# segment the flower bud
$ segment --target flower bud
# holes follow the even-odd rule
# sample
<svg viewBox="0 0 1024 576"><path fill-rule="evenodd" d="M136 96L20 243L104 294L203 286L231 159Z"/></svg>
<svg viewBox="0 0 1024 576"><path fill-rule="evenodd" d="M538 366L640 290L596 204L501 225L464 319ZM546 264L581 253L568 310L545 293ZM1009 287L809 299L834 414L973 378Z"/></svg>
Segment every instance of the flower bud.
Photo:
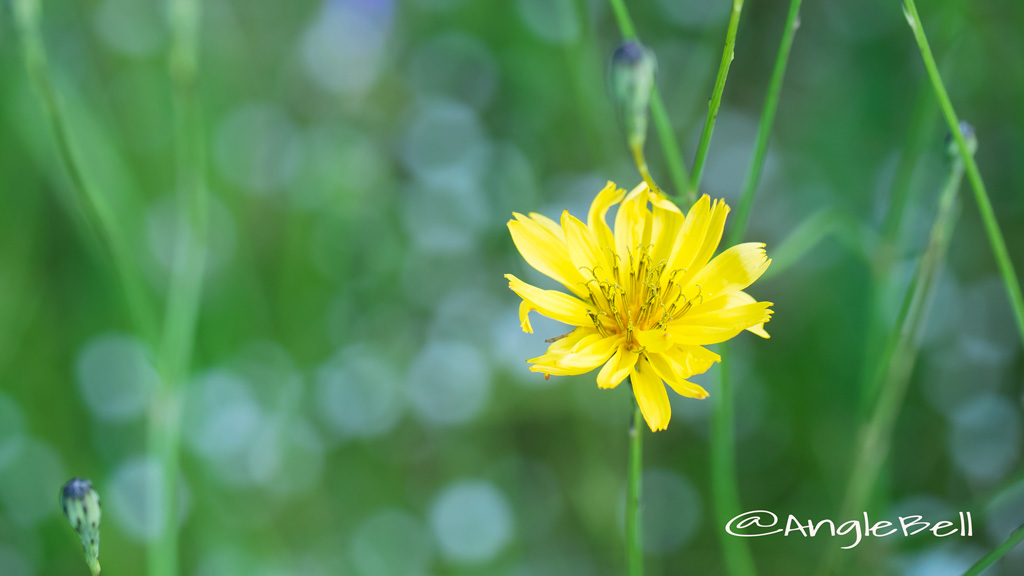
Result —
<svg viewBox="0 0 1024 576"><path fill-rule="evenodd" d="M100 575L99 556L101 507L99 495L88 480L73 478L64 485L60 493L60 503L66 519L80 536L83 546L86 561L94 575Z"/></svg>
<svg viewBox="0 0 1024 576"><path fill-rule="evenodd" d="M966 142L969 153L973 156L977 149L978 144L974 129L968 122L961 120L959 123L959 129ZM959 149L956 140L951 133L947 133L946 141L947 149L947 153L954 159L959 158Z"/></svg>
<svg viewBox="0 0 1024 576"><path fill-rule="evenodd" d="M609 67L609 86L612 99L625 130L630 148L642 147L646 138L648 119L648 112L651 95L654 86L657 67L656 57L650 49L635 41L630 41L620 46L613 54Z"/></svg>

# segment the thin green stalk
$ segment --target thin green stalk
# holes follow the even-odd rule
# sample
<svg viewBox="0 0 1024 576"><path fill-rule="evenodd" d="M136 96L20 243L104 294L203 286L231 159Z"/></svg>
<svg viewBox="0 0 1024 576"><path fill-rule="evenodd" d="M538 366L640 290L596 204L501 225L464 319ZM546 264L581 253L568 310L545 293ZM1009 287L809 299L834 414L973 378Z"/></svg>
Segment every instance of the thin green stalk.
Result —
<svg viewBox="0 0 1024 576"><path fill-rule="evenodd" d="M733 57L737 31L743 5L743 0L733 0L731 17L728 26L725 46L709 106L709 110L698 147L693 166L690 187L691 193L695 195L700 186L708 148L717 118L726 81Z"/></svg>
<svg viewBox="0 0 1024 576"><path fill-rule="evenodd" d="M939 210L931 231L929 242L905 294L903 302L871 387L877 397L871 417L862 428L858 438L857 451L839 517L846 518L864 510L871 496L872 488L889 453L891 434L905 395L916 356L918 340L926 318L927 307L947 251L957 214L956 195L964 176L963 163L956 159L940 197ZM822 575L831 567L837 553L832 549L826 556L821 569Z"/></svg>
<svg viewBox="0 0 1024 576"><path fill-rule="evenodd" d="M695 202L697 198L695 189L691 190L689 184L689 177L683 162L679 144L658 89L656 85L652 90L650 106L651 118L658 136L677 198L691 204ZM623 0L610 0L622 36L627 40L634 40L638 38L634 25Z"/></svg>
<svg viewBox="0 0 1024 576"><path fill-rule="evenodd" d="M738 481L736 476L734 430L734 403L729 375L728 344L722 343L719 351L723 359L718 372L718 392L715 397L712 415L712 472L715 514L718 525L724 526L740 511ZM791 47L799 22L799 10L802 0L792 0L769 85L760 122L757 140L736 218L728 236L727 245L736 244L744 234L755 194L761 175ZM729 536L721 531L727 573L734 575L751 575L756 573L755 565L746 540ZM712 122L704 129L709 141L713 116L717 114L717 104L713 98L714 112L708 116ZM740 6L734 5L734 22L738 22ZM731 38L734 43L735 23L730 25ZM720 83L724 86L725 75L720 71ZM716 92L720 102L721 90L716 83ZM727 74L728 64L723 57L723 65ZM731 44L726 47L731 60ZM699 178L696 165L695 176Z"/></svg>
<svg viewBox="0 0 1024 576"><path fill-rule="evenodd" d="M750 166L744 188L728 238L727 246L740 242L746 229L755 194L762 175L769 142L769 138L773 125L790 52L796 32L800 25L799 12L803 0L791 0L781 42L772 73L759 124L758 135Z"/></svg>
<svg viewBox="0 0 1024 576"><path fill-rule="evenodd" d="M89 182L75 153L71 133L49 71L45 49L40 32L41 1L37 0L13 0L13 9L16 25L20 33L28 73L42 97L43 107L52 127L59 158L69 177L77 203L84 213L86 223L110 257L127 302L128 310L139 332L149 340L155 335L155 324L142 277L132 257L131 242L118 222L106 197Z"/></svg>
<svg viewBox="0 0 1024 576"><path fill-rule="evenodd" d="M995 257L1007 291L1022 340L1024 340L1024 296L996 218L983 181L967 142L960 129L960 123L943 83L926 37L914 0L904 0L904 13L916 40L929 77L950 131L954 138L969 181L974 192L975 199Z"/></svg>
<svg viewBox="0 0 1024 576"><path fill-rule="evenodd" d="M724 527L740 510L740 500L736 475L734 425L734 407L732 385L729 374L729 363L723 360L718 367L717 393L713 395L714 401L711 426L711 468L713 504L717 526ZM743 538L723 536L722 540L727 575L752 575L756 573L754 562L748 546ZM723 359L727 357L728 343L721 343L719 347L719 353Z"/></svg>
<svg viewBox="0 0 1024 576"><path fill-rule="evenodd" d="M967 571L963 576L978 576L987 568L1003 557L1004 555L1024 540L1024 524L1015 530L1006 541L982 558Z"/></svg>
<svg viewBox="0 0 1024 576"><path fill-rule="evenodd" d="M630 444L629 453L628 488L627 497L626 518L627 562L629 576L643 576L643 555L641 543L641 510L642 444L643 417L639 405L636 405L630 422L629 435Z"/></svg>
<svg viewBox="0 0 1024 576"><path fill-rule="evenodd" d="M177 576L179 569L177 510L180 434L179 425L180 387L188 376L200 303L207 231L207 199L202 124L196 89L200 6L197 0L173 0L169 6L170 27L173 37L170 60L170 75L174 84L177 113L176 139L179 221L184 224L179 232L174 269L165 310L164 329L158 362L161 375L162 386L154 402L150 420L149 451L160 463L161 476L160 491L152 494L166 514L160 536L149 545L148 564L150 576Z"/></svg>

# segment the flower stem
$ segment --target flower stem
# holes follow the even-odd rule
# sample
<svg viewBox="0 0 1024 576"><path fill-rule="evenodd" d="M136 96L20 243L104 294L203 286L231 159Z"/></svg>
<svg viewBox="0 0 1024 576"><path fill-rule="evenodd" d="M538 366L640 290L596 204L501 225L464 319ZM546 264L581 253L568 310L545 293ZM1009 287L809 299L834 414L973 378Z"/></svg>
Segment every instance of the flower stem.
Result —
<svg viewBox="0 0 1024 576"><path fill-rule="evenodd" d="M723 359L718 368L718 389L713 401L711 444L711 470L713 493L713 504L717 526L724 527L739 511L739 495L735 464L734 414L733 396L727 358L728 343L721 343L718 350ZM725 535L722 540L727 575L756 575L755 565L746 540Z"/></svg>
<svg viewBox="0 0 1024 576"><path fill-rule="evenodd" d="M161 473L160 491L152 494L165 515L160 537L151 543L148 558L149 576L177 576L179 569L177 510L180 434L179 424L180 386L187 379L194 346L194 335L199 313L207 231L207 194L204 175L205 170L202 123L196 90L197 55L200 6L197 0L173 0L169 6L170 26L173 38L170 61L170 75L175 86L176 122L176 144L179 221L182 225L177 240L174 269L166 305L162 339L158 362L162 385L155 399L150 420L149 453L159 462Z"/></svg>
<svg viewBox="0 0 1024 576"><path fill-rule="evenodd" d="M92 186L75 151L74 141L67 119L63 113L59 95L52 80L40 31L41 3L37 0L14 0L13 7L15 22L20 34L27 71L40 94L44 111L51 124L59 158L69 177L77 203L83 212L87 224L111 259L115 272L124 292L128 309L137 330L149 340L156 333L152 310L141 274L132 257L132 245L104 195Z"/></svg>
<svg viewBox="0 0 1024 576"><path fill-rule="evenodd" d="M914 0L904 0L904 13L913 32L929 77L950 131L954 138L969 181L999 269L1008 293L1013 311L1022 339L1024 341L1024 297L1003 237L997 221L987 192L974 158L960 129L960 123L943 83L926 37Z"/></svg>
<svg viewBox="0 0 1024 576"><path fill-rule="evenodd" d="M734 407L729 371L728 344L722 343L719 350L723 359L718 372L719 380L712 413L712 472L715 516L718 524L724 527L739 510L739 492L735 466ZM755 194L761 175L790 51L799 22L799 10L802 0L792 0L769 85L760 121L757 141L736 218L728 236L728 245L736 244L744 234ZM722 543L728 575L751 575L756 573L754 562L745 539L731 537L721 532ZM709 115L710 124L704 128L708 141L728 68L728 63L723 56L724 73L720 70L720 84L716 83L717 102L713 97L713 113ZM735 24L739 18L741 2L735 4L726 51L731 62L732 45L735 40ZM699 175L695 164L695 183L692 189L696 191ZM702 149L706 151L706 142L702 137Z"/></svg>
<svg viewBox="0 0 1024 576"><path fill-rule="evenodd" d="M892 430L904 398L916 356L918 339L926 318L928 305L949 245L957 214L956 196L964 175L963 164L958 157L954 162L939 201L939 209L931 231L929 242L906 291L902 305L875 375L870 384L877 397L870 419L864 424L858 437L857 451L842 506L840 517L847 517L864 510L871 496L871 490L888 455ZM827 554L819 572L824 575L831 568L837 553L832 549Z"/></svg>
<svg viewBox="0 0 1024 576"><path fill-rule="evenodd" d="M708 149L720 106L723 92L731 63L734 57L734 49L737 31L743 5L743 0L733 0L732 7L732 12L728 26L725 46L709 106L709 110L698 147L693 165L689 194L695 195L699 189Z"/></svg>
<svg viewBox="0 0 1024 576"><path fill-rule="evenodd" d="M697 199L695 189L691 190L689 186L689 177L683 162L679 144L658 89L656 85L652 90L650 106L651 118L661 144L672 183L676 191L676 196L689 204L694 203ZM621 34L627 40L637 40L637 35L634 25L623 0L610 0Z"/></svg>
<svg viewBox="0 0 1024 576"><path fill-rule="evenodd" d="M643 576L643 556L641 544L641 512L642 440L643 417L638 403L635 407L629 429L629 465L626 516L627 563L629 576Z"/></svg>
<svg viewBox="0 0 1024 576"><path fill-rule="evenodd" d="M1024 538L1024 524L1015 530L1008 539L977 562L963 575L966 576L979 576L983 571L1001 558L1008 552L1020 543Z"/></svg>
<svg viewBox="0 0 1024 576"><path fill-rule="evenodd" d="M759 125L757 140L743 191L729 235L727 245L734 245L740 241L746 229L755 194L762 175L770 136L773 125L790 52L796 32L800 25L799 12L802 0L791 0L783 34L769 84Z"/></svg>

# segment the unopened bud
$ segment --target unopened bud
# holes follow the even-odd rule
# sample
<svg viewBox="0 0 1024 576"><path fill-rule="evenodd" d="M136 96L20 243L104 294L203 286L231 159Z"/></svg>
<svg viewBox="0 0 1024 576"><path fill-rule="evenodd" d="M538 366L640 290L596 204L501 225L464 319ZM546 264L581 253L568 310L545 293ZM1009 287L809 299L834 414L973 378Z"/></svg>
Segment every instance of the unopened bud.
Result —
<svg viewBox="0 0 1024 576"><path fill-rule="evenodd" d="M620 46L613 54L609 68L609 85L613 101L625 130L630 148L642 147L646 138L649 106L657 69L656 57L650 49L635 41L630 41Z"/></svg>
<svg viewBox="0 0 1024 576"><path fill-rule="evenodd" d="M65 517L81 538L86 561L94 576L100 575L99 554L101 509L100 498L90 481L77 478L73 478L64 485L60 493L60 503Z"/></svg>
<svg viewBox="0 0 1024 576"><path fill-rule="evenodd" d="M961 120L959 123L959 128L967 145L968 152L973 156L977 149L978 144L974 129L968 122ZM959 158L959 150L957 142L952 133L947 133L946 141L947 147L947 153L953 158Z"/></svg>

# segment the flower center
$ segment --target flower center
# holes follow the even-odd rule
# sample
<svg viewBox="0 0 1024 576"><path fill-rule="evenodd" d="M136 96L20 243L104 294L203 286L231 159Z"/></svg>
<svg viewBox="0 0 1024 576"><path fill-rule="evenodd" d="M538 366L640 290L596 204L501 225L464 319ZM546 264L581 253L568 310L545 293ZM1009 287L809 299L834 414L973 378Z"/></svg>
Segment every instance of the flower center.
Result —
<svg viewBox="0 0 1024 576"><path fill-rule="evenodd" d="M650 246L641 246L629 252L629 260L621 266L619 254L613 253L610 257L613 268L610 274L599 267L580 270L588 279L586 285L590 297L589 301L596 307L589 314L598 332L605 337L615 334L625 334L628 349L636 351L642 348L633 335L636 330L665 329L668 323L686 313L692 307L692 298L687 298L681 285L677 280L686 275L684 267L666 272L667 261L663 260L655 262L650 253ZM695 298L700 298L699 287Z"/></svg>

